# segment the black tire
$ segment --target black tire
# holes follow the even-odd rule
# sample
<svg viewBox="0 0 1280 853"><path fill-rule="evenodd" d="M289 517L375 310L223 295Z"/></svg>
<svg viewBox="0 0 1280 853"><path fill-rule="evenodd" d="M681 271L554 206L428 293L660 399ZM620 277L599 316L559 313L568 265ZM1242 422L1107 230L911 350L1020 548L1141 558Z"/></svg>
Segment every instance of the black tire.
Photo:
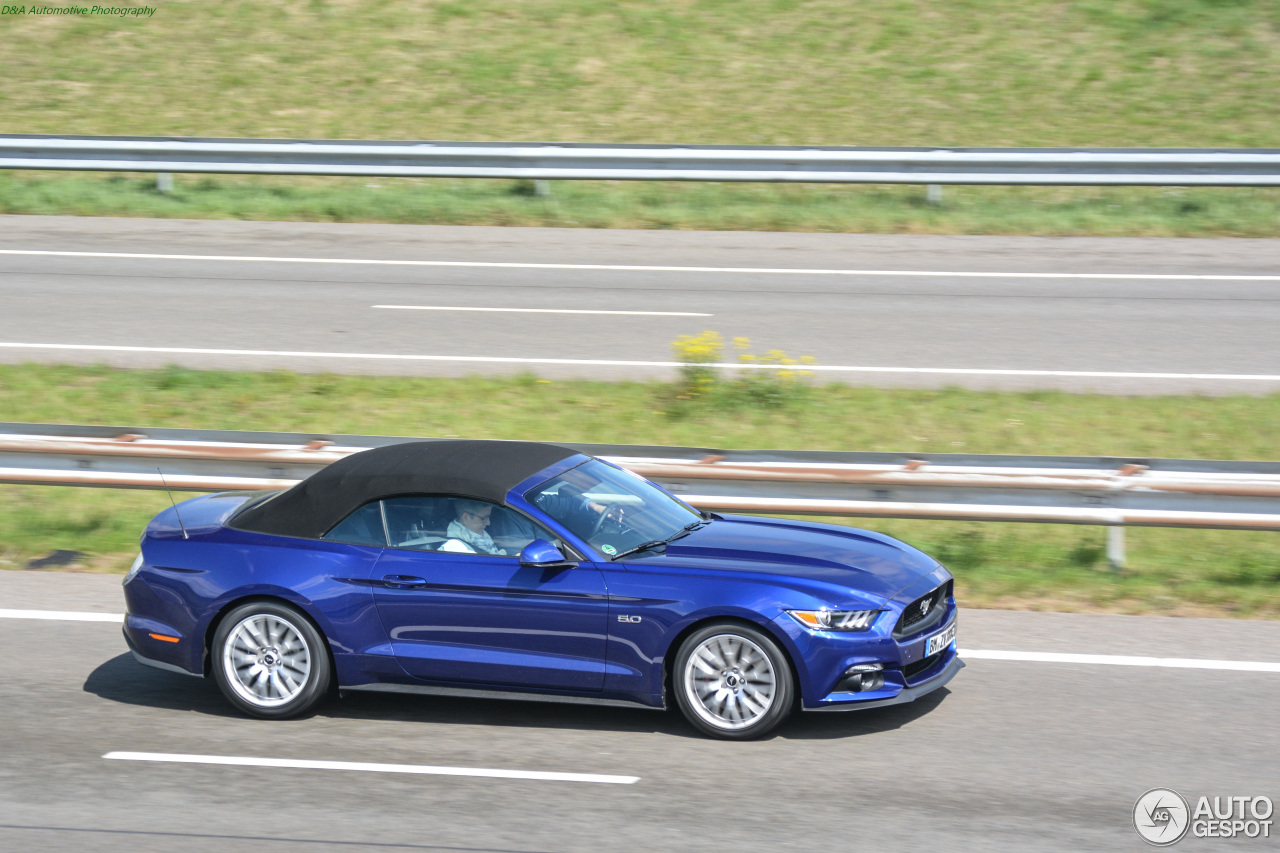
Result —
<svg viewBox="0 0 1280 853"><path fill-rule="evenodd" d="M276 601L256 601L239 606L226 614L215 632L210 651L213 675L230 703L248 715L266 719L282 719L299 716L313 709L328 693L332 680L332 670L325 640L304 614L292 606Z"/></svg>
<svg viewBox="0 0 1280 853"><path fill-rule="evenodd" d="M795 699L793 676L787 657L772 638L760 630L735 622L722 622L705 626L687 637L676 654L672 675L672 686L677 703L687 720L703 734L722 739L743 740L761 737L775 729L793 710Z"/></svg>

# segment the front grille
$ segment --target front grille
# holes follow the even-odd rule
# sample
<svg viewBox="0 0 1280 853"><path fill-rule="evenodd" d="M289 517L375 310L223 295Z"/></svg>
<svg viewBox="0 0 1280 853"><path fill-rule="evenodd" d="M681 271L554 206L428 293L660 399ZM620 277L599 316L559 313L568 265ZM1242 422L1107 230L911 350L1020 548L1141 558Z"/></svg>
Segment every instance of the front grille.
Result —
<svg viewBox="0 0 1280 853"><path fill-rule="evenodd" d="M946 610L945 603L951 594L952 583L950 579L946 583L914 601L905 608L894 630L895 639L924 630L941 619ZM922 612L921 605L928 601L928 605Z"/></svg>
<svg viewBox="0 0 1280 853"><path fill-rule="evenodd" d="M923 672L936 664L944 652L939 652L924 658L911 664L904 666L902 671L905 679L909 681L916 675Z"/></svg>

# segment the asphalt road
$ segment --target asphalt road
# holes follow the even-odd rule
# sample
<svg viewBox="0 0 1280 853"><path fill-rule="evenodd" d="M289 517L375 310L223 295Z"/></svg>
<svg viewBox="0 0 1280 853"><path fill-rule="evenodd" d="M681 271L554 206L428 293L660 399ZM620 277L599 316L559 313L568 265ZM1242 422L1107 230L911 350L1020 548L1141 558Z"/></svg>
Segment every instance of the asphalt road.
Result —
<svg viewBox="0 0 1280 853"><path fill-rule="evenodd" d="M823 379L890 386L1052 388L1128 393L1259 393L1280 390L1280 240L1116 239L898 236L314 224L0 216L0 250L136 254L153 258L0 254L0 362L42 361L430 375L532 371L542 376L647 377L671 375L671 340L707 329L750 338L757 352L773 348L810 355L826 367L914 368L925 372L834 371ZM263 258L454 262L463 266L310 263L153 257L180 254ZM1167 378L1049 375L1054 371L1173 374ZM937 372L955 370L1041 370L1033 375ZM401 310L376 305L491 309L483 311ZM522 313L509 311L661 312L707 316L662 316L652 313ZM1205 378L1186 374L1269 376L1268 380ZM1144 278L1140 276L1219 276L1207 279ZM76 347L139 347L137 352ZM174 352L181 348L230 352Z"/></svg>
<svg viewBox="0 0 1280 853"><path fill-rule="evenodd" d="M269 851L358 849L488 851L923 849L953 851L1147 850L1130 824L1133 802L1150 787L1169 786L1186 796L1280 796L1279 674L972 660L948 688L912 705L847 714L801 714L764 742L727 743L701 739L674 713L458 699L355 696L328 705L312 718L285 722L255 721L236 715L211 683L141 667L126 655L118 624L0 619L0 850ZM1280 623L964 610L961 623L961 647L1280 661ZM628 785L108 761L101 756L117 750L619 774L641 777ZM0 571L0 608L121 611L118 577ZM1177 850L1274 850L1276 841L1186 839Z"/></svg>

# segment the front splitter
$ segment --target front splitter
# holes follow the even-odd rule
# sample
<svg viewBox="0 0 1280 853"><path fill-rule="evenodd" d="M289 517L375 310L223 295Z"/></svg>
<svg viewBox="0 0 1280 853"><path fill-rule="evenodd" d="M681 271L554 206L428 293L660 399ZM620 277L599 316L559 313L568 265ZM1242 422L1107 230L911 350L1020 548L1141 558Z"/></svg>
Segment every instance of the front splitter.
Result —
<svg viewBox="0 0 1280 853"><path fill-rule="evenodd" d="M965 665L957 655L942 672L930 679L914 686L905 688L894 697L863 702L849 702L802 709L806 711L825 712L853 711L908 703L946 685Z"/></svg>

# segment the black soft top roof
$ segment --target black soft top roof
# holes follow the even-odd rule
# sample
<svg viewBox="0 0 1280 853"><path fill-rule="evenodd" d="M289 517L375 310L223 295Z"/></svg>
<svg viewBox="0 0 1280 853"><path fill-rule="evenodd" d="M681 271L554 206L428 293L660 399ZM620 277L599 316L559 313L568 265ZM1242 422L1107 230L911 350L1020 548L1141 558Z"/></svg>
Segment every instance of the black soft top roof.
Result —
<svg viewBox="0 0 1280 853"><path fill-rule="evenodd" d="M511 441L443 440L395 444L360 452L333 463L270 500L252 505L232 520L231 527L278 535L318 538L355 509L374 499L409 494L447 494L502 503L510 489L538 472L565 459L578 455L578 451L550 444Z"/></svg>

